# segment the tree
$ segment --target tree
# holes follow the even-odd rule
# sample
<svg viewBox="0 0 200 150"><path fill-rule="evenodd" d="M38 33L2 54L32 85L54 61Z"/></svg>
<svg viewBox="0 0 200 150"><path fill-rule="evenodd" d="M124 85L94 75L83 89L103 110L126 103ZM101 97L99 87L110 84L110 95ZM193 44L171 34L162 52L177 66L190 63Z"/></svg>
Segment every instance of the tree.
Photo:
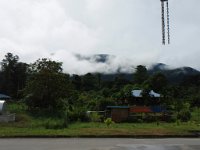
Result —
<svg viewBox="0 0 200 150"><path fill-rule="evenodd" d="M76 90L81 90L82 88L82 80L80 76L78 75L73 75L72 79L72 83L74 86Z"/></svg>
<svg viewBox="0 0 200 150"><path fill-rule="evenodd" d="M165 87L166 87L168 83L167 79L165 75L161 73L157 73L155 74L151 77L149 82L150 86L154 91L158 92L162 92Z"/></svg>
<svg viewBox="0 0 200 150"><path fill-rule="evenodd" d="M134 83L139 84L145 83L143 82L145 81L148 79L148 75L146 67L142 65L138 65L136 68L136 72L134 74Z"/></svg>
<svg viewBox="0 0 200 150"><path fill-rule="evenodd" d="M1 63L1 67L2 71L1 74L2 82L1 80L1 85L0 89L5 93L12 96L12 97L17 98L18 96L18 92L24 88L26 80L26 78L27 64L19 62L19 57L16 55L11 54L13 53L7 53Z"/></svg>
<svg viewBox="0 0 200 150"><path fill-rule="evenodd" d="M15 70L15 77L14 84L16 85L17 91L17 95L16 95L18 99L20 97L21 91L25 88L27 76L27 72L28 66L26 63L20 62L18 63L17 64Z"/></svg>
<svg viewBox="0 0 200 150"><path fill-rule="evenodd" d="M39 59L34 63L29 66L29 72L32 73L61 73L62 71L62 63L60 62L53 61L49 59L45 58L41 58L43 59Z"/></svg>
<svg viewBox="0 0 200 150"><path fill-rule="evenodd" d="M83 83L83 89L86 91L94 90L97 89L98 82L94 75L90 73L86 73L88 74L84 75L82 79Z"/></svg>
<svg viewBox="0 0 200 150"><path fill-rule="evenodd" d="M117 103L120 105L126 104L131 100L133 96L132 95L132 91L135 87L135 86L131 84L128 84L126 85L122 88L118 94L119 94L119 98L117 99Z"/></svg>
<svg viewBox="0 0 200 150"><path fill-rule="evenodd" d="M149 93L150 93L150 91L149 87L146 87L143 89L141 94L144 101L144 105L149 105L150 103L151 97Z"/></svg>
<svg viewBox="0 0 200 150"><path fill-rule="evenodd" d="M101 75L102 74L98 73L95 75L97 76L98 86L99 90L101 87Z"/></svg>
<svg viewBox="0 0 200 150"><path fill-rule="evenodd" d="M49 111L54 110L52 111L57 111L60 109L66 109L67 102L62 100L67 98L70 92L69 77L69 75L62 73L62 63L54 61L44 58L45 59L40 59L38 60L34 63L30 65L29 69L30 77L27 84L25 89L26 101L29 107L29 108L34 109L38 108L41 109L45 109Z"/></svg>
<svg viewBox="0 0 200 150"><path fill-rule="evenodd" d="M2 85L1 90L7 94L13 96L17 93L14 92L16 92L15 88L16 88L14 84L15 76L15 72L16 66L18 62L19 58L16 54L15 57L12 53L8 53L4 56L6 57L2 60L1 66L3 77L3 81Z"/></svg>
<svg viewBox="0 0 200 150"><path fill-rule="evenodd" d="M125 80L124 74L117 74L117 75L114 80L113 87L114 90L118 91L125 86L125 85L130 83L126 78Z"/></svg>
<svg viewBox="0 0 200 150"><path fill-rule="evenodd" d="M5 55L5 59L2 60L1 66L2 68L1 67L2 71L10 71L15 68L16 64L18 63L19 57L16 55L11 54L13 53L8 53ZM10 70L7 70L8 69Z"/></svg>

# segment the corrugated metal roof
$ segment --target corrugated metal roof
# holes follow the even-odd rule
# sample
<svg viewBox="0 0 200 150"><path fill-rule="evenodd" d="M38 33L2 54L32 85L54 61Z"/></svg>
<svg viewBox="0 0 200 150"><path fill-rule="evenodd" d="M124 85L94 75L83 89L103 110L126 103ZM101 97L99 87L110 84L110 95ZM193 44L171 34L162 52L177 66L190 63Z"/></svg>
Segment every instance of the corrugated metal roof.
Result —
<svg viewBox="0 0 200 150"><path fill-rule="evenodd" d="M144 90L132 90L132 96L137 97L142 97L142 91ZM161 97L161 95L157 93L152 90L149 92L150 97Z"/></svg>
<svg viewBox="0 0 200 150"><path fill-rule="evenodd" d="M0 99L10 99L12 97L2 94L0 94Z"/></svg>
<svg viewBox="0 0 200 150"><path fill-rule="evenodd" d="M143 90L133 90L132 93L133 96L136 97L142 97L142 93L141 95L142 91Z"/></svg>
<svg viewBox="0 0 200 150"><path fill-rule="evenodd" d="M154 92L152 89L149 93L151 97L161 97L161 95L160 94L155 92Z"/></svg>

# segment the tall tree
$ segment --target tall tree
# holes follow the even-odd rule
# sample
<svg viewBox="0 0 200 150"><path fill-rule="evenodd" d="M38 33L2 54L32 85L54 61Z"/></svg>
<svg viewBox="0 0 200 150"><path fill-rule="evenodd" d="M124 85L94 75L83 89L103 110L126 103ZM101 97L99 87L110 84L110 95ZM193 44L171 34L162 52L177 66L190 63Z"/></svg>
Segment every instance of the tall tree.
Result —
<svg viewBox="0 0 200 150"><path fill-rule="evenodd" d="M24 89L26 83L27 75L28 64L22 62L18 62L20 63L17 63L15 70L15 83L17 90L17 98L19 93L19 91Z"/></svg>
<svg viewBox="0 0 200 150"><path fill-rule="evenodd" d="M145 83L143 82L145 81L148 79L148 75L146 67L142 65L138 65L136 68L136 70L134 74L134 83L139 84Z"/></svg>
<svg viewBox="0 0 200 150"><path fill-rule="evenodd" d="M2 91L7 94L13 96L11 97L17 98L18 96L18 91L22 89L23 89L24 86L26 81L26 76L27 64L19 62L19 57L16 55L11 54L13 53L7 53L1 63L1 70L2 68L1 76L2 80L1 85L1 91Z"/></svg>
<svg viewBox="0 0 200 150"><path fill-rule="evenodd" d="M14 84L15 76L15 71L17 63L18 63L19 58L16 54L15 56L11 53L7 53L5 56L5 57L2 61L1 65L3 77L2 90L4 92L9 95L14 96L15 94L15 88L16 88Z"/></svg>
<svg viewBox="0 0 200 150"><path fill-rule="evenodd" d="M149 82L151 89L152 89L157 92L161 92L161 94L166 86L167 86L168 82L168 81L165 75L161 73L157 73L155 74L149 79L150 81L149 80L150 84Z"/></svg>
<svg viewBox="0 0 200 150"><path fill-rule="evenodd" d="M83 77L83 81L82 79L83 83L83 89L86 91L95 90L97 88L98 82L96 78L93 74L89 73L85 74Z"/></svg>
<svg viewBox="0 0 200 150"><path fill-rule="evenodd" d="M76 75L73 75L72 79L72 83L74 86L76 90L81 90L82 86L82 80L80 76L75 74Z"/></svg>
<svg viewBox="0 0 200 150"><path fill-rule="evenodd" d="M67 102L62 100L67 98L69 94L69 88L70 90L69 83L69 75L67 74L62 73L62 63L54 61L44 58L45 59L40 59L35 62L35 63L31 64L29 69L30 75L30 79L29 77L28 83L25 89L25 93L27 101L28 106L33 109L38 108L48 110L54 110L56 111L60 109L65 109Z"/></svg>

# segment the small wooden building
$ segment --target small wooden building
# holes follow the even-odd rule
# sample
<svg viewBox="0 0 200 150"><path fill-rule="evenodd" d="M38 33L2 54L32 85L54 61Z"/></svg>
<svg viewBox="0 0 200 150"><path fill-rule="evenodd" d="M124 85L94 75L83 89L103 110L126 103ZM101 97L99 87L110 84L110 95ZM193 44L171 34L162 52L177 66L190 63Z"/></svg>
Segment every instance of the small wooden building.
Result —
<svg viewBox="0 0 200 150"><path fill-rule="evenodd" d="M107 106L107 110L106 117L109 117L113 119L111 120L118 123L119 122L123 122L128 120L129 114L129 106Z"/></svg>

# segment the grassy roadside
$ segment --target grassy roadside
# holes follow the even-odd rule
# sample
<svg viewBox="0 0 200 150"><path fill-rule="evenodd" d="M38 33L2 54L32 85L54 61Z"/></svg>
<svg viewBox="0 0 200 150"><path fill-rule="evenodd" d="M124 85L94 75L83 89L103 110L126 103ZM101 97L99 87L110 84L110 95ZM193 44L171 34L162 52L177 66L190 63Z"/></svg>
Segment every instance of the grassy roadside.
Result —
<svg viewBox="0 0 200 150"><path fill-rule="evenodd" d="M46 116L41 117L31 115L26 112L26 106L21 104L13 104L8 106L10 112L16 113L16 122L12 123L0 123L0 137L144 137L148 136L151 137L163 137L167 136L171 137L194 136L196 132L200 133L199 118L198 112L194 111L192 115L191 121L187 122L166 123L162 122L144 123L114 123L108 128L105 123L86 122L88 123L79 122L67 124L67 125L63 124L63 120L56 117L50 118Z"/></svg>
<svg viewBox="0 0 200 150"><path fill-rule="evenodd" d="M70 125L66 128L62 129L47 129L43 127L28 126L24 127L20 126L15 123L9 126L5 124L3 126L1 123L0 132L0 137L60 137L114 137L125 137L146 136L172 136L176 137L187 136L192 136L195 134L194 133L190 131L196 131L200 132L200 128L198 125L191 123L180 123L182 124L177 126L177 125L173 123L162 123L158 126L154 123L142 123L138 124L128 123L114 124L110 127L108 128L105 124L101 123L75 123Z"/></svg>

